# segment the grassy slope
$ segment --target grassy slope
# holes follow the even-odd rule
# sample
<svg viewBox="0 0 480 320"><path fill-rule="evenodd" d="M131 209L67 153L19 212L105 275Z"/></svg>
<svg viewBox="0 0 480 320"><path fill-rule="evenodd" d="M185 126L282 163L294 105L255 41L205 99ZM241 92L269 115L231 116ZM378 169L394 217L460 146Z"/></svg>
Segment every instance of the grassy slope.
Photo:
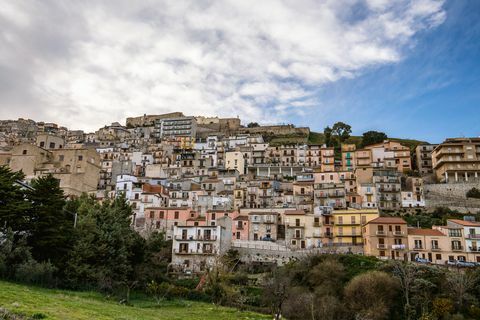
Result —
<svg viewBox="0 0 480 320"><path fill-rule="evenodd" d="M389 140L396 141L400 142L403 145L408 146L411 150L415 149L416 146L420 144L428 144L426 143L428 142L411 139L389 138L388 137ZM324 142L324 138L323 133L315 132L310 132L309 138L308 139L308 143L311 144L323 144ZM351 137L347 139L346 143L350 143L355 144L360 147L362 141L362 137L360 136L351 136Z"/></svg>
<svg viewBox="0 0 480 320"><path fill-rule="evenodd" d="M133 306L124 306L105 298L98 293L55 290L32 287L0 281L0 306L12 312L29 316L40 313L48 317L44 319L125 319L148 319L179 319L207 319L268 319L271 317L248 312L243 312L228 308L214 306L210 304L187 301L167 301L158 306L151 300L132 300Z"/></svg>

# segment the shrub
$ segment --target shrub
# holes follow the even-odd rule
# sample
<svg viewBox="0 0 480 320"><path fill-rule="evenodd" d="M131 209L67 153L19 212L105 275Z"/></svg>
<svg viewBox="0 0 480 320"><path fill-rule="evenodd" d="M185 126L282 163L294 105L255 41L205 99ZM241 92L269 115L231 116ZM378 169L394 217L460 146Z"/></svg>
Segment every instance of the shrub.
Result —
<svg viewBox="0 0 480 320"><path fill-rule="evenodd" d="M37 284L45 286L54 286L54 275L56 268L49 262L45 262L39 263L34 260L30 260L18 266L15 272L15 278L17 281L34 284Z"/></svg>
<svg viewBox="0 0 480 320"><path fill-rule="evenodd" d="M474 187L473 188L469 190L466 194L466 197L469 198L475 198L480 199L480 190Z"/></svg>

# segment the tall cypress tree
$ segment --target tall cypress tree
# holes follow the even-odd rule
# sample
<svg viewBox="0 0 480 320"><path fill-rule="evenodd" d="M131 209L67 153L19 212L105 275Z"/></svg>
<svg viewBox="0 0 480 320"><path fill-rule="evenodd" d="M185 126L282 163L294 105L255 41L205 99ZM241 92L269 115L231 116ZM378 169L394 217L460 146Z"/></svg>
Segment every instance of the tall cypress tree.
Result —
<svg viewBox="0 0 480 320"><path fill-rule="evenodd" d="M16 234L26 231L29 223L28 210L30 207L30 203L25 198L25 193L22 187L18 182L24 179L24 174L21 172L13 172L6 166L0 166L0 228L4 233L7 228L12 230Z"/></svg>
<svg viewBox="0 0 480 320"><path fill-rule="evenodd" d="M63 260L70 247L69 238L72 233L74 217L69 213L64 210L65 200L63 192L59 186L59 181L51 175L38 178L32 181L31 185L33 189L26 192L28 200L33 204L29 211L30 221L30 227L28 239L29 246L32 248L32 254L37 261L45 261L49 260L56 264Z"/></svg>

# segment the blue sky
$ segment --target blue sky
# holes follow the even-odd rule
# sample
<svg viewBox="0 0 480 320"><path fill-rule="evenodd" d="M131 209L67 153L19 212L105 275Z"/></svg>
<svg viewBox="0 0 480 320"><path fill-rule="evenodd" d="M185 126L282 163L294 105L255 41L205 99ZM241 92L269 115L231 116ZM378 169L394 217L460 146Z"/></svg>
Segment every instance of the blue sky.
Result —
<svg viewBox="0 0 480 320"><path fill-rule="evenodd" d="M17 0L4 2L0 7L0 119L25 118L59 123L73 129L95 130L114 121L124 123L126 117L180 111L193 116L240 117L244 124L254 120L263 124L292 123L319 131L338 120L351 124L355 135L370 130L380 130L392 137L415 138L437 143L447 137L480 135L480 0L241 0L198 0L100 1L92 0L64 2L60 0L42 1Z"/></svg>
<svg viewBox="0 0 480 320"><path fill-rule="evenodd" d="M446 137L469 136L480 136L480 1L450 1L445 3L446 19L443 24L433 29L422 31L414 37L410 47L403 51L403 58L400 62L381 67L376 67L353 79L344 79L320 88L319 100L326 105L327 113L307 112L293 121L299 124L309 125L314 129L321 131L326 125L338 121L343 121L352 125L354 134L360 134L368 130L378 130L386 132L389 136L422 139L433 143L443 141Z"/></svg>

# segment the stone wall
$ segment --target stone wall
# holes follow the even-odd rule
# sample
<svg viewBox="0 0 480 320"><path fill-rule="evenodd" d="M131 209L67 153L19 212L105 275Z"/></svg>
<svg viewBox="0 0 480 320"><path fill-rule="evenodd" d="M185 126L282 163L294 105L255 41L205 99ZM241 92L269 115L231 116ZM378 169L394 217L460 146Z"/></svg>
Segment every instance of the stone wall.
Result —
<svg viewBox="0 0 480 320"><path fill-rule="evenodd" d="M426 209L431 210L437 207L447 207L453 210L456 210L463 213L476 213L480 212L480 199L465 198L467 191L475 187L480 189L480 183L454 183L450 184L428 184L424 186L424 190L426 201Z"/></svg>

